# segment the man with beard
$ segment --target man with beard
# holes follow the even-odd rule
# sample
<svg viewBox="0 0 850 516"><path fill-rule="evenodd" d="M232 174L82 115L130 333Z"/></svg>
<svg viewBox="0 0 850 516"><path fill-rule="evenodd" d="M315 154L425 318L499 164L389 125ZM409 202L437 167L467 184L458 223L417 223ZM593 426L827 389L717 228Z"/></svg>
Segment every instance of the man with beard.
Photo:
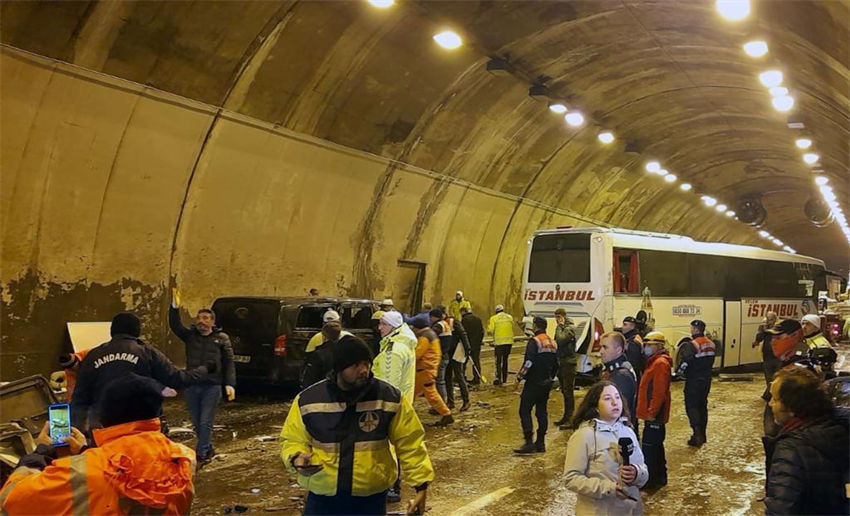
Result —
<svg viewBox="0 0 850 516"><path fill-rule="evenodd" d="M302 391L293 402L281 432L281 457L287 468L298 476L298 483L309 491L303 514L385 514L388 492L398 476L393 448L400 462L404 480L416 489L416 495L409 505L408 511L424 515L428 485L434 478L434 471L424 443L424 430L411 404L396 387L374 377L371 372L372 355L367 345L357 337L342 337L335 346L332 373L325 379Z"/></svg>

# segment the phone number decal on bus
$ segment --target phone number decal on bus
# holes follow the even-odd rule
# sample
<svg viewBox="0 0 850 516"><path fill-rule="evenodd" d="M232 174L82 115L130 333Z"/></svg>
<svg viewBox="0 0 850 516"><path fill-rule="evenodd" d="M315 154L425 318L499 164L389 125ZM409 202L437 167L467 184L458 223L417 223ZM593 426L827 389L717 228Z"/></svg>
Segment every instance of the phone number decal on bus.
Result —
<svg viewBox="0 0 850 516"><path fill-rule="evenodd" d="M527 301L559 301L566 300L570 301L574 300L581 301L595 301L596 299L593 294L593 290L526 290L523 298Z"/></svg>
<svg viewBox="0 0 850 516"><path fill-rule="evenodd" d="M799 303L760 302L757 300L747 300L747 317L764 317L767 312L775 312L779 318L801 318L801 309Z"/></svg>
<svg viewBox="0 0 850 516"><path fill-rule="evenodd" d="M698 316L702 315L702 307L698 305L677 305L672 307L672 316L689 317Z"/></svg>

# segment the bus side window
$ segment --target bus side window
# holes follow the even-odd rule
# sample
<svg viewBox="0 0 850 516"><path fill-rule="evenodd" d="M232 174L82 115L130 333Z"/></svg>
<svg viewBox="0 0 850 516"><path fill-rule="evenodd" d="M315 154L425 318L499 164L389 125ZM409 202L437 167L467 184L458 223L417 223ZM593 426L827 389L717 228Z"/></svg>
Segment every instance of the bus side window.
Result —
<svg viewBox="0 0 850 516"><path fill-rule="evenodd" d="M618 293L639 293L639 259L637 251L623 250L614 250L614 272L613 276L614 282L614 291Z"/></svg>

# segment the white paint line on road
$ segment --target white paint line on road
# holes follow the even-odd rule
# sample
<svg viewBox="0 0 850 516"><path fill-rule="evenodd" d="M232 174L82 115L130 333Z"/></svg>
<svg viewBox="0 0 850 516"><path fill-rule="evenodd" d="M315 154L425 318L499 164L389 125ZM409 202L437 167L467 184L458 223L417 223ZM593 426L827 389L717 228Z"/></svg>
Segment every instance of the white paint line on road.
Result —
<svg viewBox="0 0 850 516"><path fill-rule="evenodd" d="M475 513L484 507L504 497L513 492L516 488L508 487L504 487L481 497L473 501L466 505L459 508L451 513L451 516L464 516Z"/></svg>

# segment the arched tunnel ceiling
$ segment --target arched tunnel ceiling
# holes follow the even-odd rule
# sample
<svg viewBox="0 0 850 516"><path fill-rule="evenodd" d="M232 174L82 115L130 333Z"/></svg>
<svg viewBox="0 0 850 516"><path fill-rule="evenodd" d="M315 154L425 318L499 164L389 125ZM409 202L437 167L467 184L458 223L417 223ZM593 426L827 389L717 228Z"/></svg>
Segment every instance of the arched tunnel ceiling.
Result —
<svg viewBox="0 0 850 516"><path fill-rule="evenodd" d="M754 12L746 22L728 23L715 14L712 1L467 2L401 1L388 10L379 10L362 1L338 2L7 2L2 5L2 43L224 108L290 129L581 214L589 220L619 226L684 233L700 238L757 243L752 227L717 220L720 216L700 206L695 195L683 193L641 170L645 158L655 157L683 180L729 204L746 195L762 196L769 213L765 228L800 252L824 258L832 268L847 271L848 245L836 223L818 230L807 221L801 207L815 192L810 174L793 142L799 132L786 127L786 117L774 111L756 76L769 65L782 67L797 101L793 114L804 122L844 210L850 209L850 3L843 1L753 1ZM547 75L549 90L584 110L593 122L616 132L618 144L603 148L596 142L594 124L575 131L526 94L530 79ZM467 44L452 53L441 49L430 38L440 27L450 27L462 34ZM760 61L744 56L740 44L756 35L770 42L770 54ZM488 56L508 56L516 69L512 77L496 77L484 71ZM624 152L627 140L638 144L640 155Z"/></svg>

